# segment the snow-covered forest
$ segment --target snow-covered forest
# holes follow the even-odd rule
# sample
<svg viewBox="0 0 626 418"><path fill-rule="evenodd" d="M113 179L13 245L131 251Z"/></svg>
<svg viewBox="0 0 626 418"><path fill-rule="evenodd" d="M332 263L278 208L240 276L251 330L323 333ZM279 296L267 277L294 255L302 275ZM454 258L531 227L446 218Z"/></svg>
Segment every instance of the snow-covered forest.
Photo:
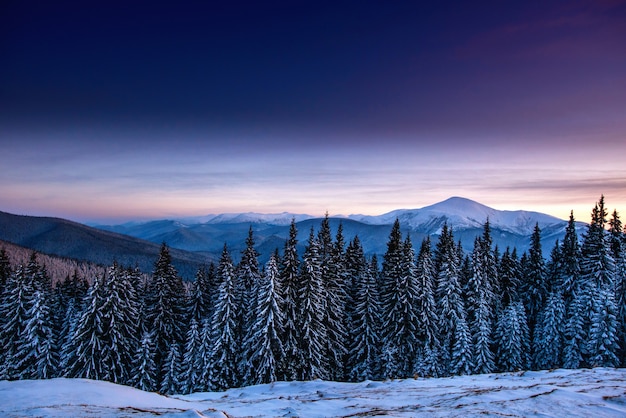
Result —
<svg viewBox="0 0 626 418"><path fill-rule="evenodd" d="M87 378L131 385L143 390L172 394L219 390L268 382L319 379L351 382L420 376L433 377L538 369L626 366L626 234L616 211L609 217L602 197L593 209L590 223L580 240L572 214L563 242L556 242L547 261L542 255L540 227L536 226L528 253L518 254L515 248L494 248L488 219L470 254L464 252L450 227L444 226L436 243L427 239L417 245L402 234L398 220L392 228L383 260L365 257L358 236L346 243L340 226L333 235L327 216L316 233L312 229L304 253L298 255L295 222L291 224L290 236L282 250L274 252L265 266L259 266L252 228L239 264L234 264L226 244L218 264L199 269L194 282L184 283L173 267L167 245L163 245L152 275L147 278L137 270L113 263L103 275L88 278L75 275L54 285L35 254L23 264L11 264L5 252L0 249L0 342L3 348L0 379Z"/></svg>

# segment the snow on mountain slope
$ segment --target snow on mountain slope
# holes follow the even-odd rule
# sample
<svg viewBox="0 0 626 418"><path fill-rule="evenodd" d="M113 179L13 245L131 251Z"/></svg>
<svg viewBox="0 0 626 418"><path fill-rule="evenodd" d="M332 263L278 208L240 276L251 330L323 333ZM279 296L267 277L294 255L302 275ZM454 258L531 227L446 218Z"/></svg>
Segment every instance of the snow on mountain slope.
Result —
<svg viewBox="0 0 626 418"><path fill-rule="evenodd" d="M455 229L480 228L488 218L492 227L506 231L523 235L530 235L536 223L542 228L549 225L565 224L565 221L552 216L536 212L519 210L515 211L502 211L491 208L469 199L458 197L452 197L444 201L418 209L405 209L395 210L379 216L350 215L350 218L366 223L378 225L391 224L397 218L401 224L430 233L437 233L445 221Z"/></svg>
<svg viewBox="0 0 626 418"><path fill-rule="evenodd" d="M293 218L297 222L308 219L314 218L313 216L305 214L296 214L285 212L279 213L265 214L250 212L245 213L227 213L214 216L210 218L206 219L205 223L213 224L220 223L265 223L271 225L289 225Z"/></svg>
<svg viewBox="0 0 626 418"><path fill-rule="evenodd" d="M0 414L6 417L29 417L33 416L60 417L70 416L133 417L170 416L183 417L336 417L380 416L407 417L451 417L496 416L519 417L535 416L550 417L626 417L626 369L597 369L526 372L465 376L434 379L410 379L378 382L344 383L319 381L303 382L279 382L219 392L198 393L184 396L168 397L110 383L78 379L0 382Z"/></svg>

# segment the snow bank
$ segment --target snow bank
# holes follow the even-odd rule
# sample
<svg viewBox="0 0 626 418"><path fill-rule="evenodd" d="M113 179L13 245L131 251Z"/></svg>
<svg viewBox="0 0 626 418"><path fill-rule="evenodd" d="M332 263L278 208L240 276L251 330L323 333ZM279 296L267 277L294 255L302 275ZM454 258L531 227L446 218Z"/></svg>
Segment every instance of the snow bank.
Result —
<svg viewBox="0 0 626 418"><path fill-rule="evenodd" d="M342 383L320 381L304 382L279 382L219 392L199 393L184 396L166 397L110 383L76 379L56 379L44 381L32 381L0 382L0 415L10 417L39 416L87 416L110 417L132 416L221 417L296 417L356 417L382 415L398 417L448 417L497 416L520 417L536 416L547 417L626 417L626 369L599 369L561 370L480 375L433 379L411 379L380 382Z"/></svg>

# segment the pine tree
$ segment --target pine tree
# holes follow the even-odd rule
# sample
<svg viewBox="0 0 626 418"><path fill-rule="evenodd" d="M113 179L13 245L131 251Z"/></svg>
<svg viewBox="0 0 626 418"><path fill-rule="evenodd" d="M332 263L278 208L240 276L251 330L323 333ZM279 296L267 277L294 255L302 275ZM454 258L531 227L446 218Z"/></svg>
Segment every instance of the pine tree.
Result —
<svg viewBox="0 0 626 418"><path fill-rule="evenodd" d="M468 308L470 328L472 335L474 351L473 355L474 373L491 373L495 367L494 354L491 350L493 343L492 339L494 315L493 309L496 307L494 287L497 280L497 268L493 251L491 247L492 241L488 219L484 226L483 237L476 238L472 258L472 274L468 282Z"/></svg>
<svg viewBox="0 0 626 418"><path fill-rule="evenodd" d="M200 351L201 339L201 335L198 320L193 316L187 331L185 346L182 356L182 360L181 371L182 369L180 391L184 394L192 393L198 384L200 371L198 368L197 359Z"/></svg>
<svg viewBox="0 0 626 418"><path fill-rule="evenodd" d="M212 294L211 284L209 281L209 274L205 266L201 266L196 273L194 282L192 283L191 290L191 303L189 312L190 316L190 321L195 319L196 323L201 324L206 318L210 318L214 298Z"/></svg>
<svg viewBox="0 0 626 418"><path fill-rule="evenodd" d="M195 360L195 367L198 372L196 383L192 391L202 392L211 390L211 382L212 360L211 355L213 346L212 319L208 318L202 322L200 329L200 343Z"/></svg>
<svg viewBox="0 0 626 418"><path fill-rule="evenodd" d="M521 268L515 247L512 252L510 250L508 246L500 260L498 271L498 275L500 283L501 298L499 300L499 305L502 309L508 305L513 301L519 300L518 290L521 282Z"/></svg>
<svg viewBox="0 0 626 418"><path fill-rule="evenodd" d="M589 357L588 364L592 367L617 367L620 359L616 356L619 350L618 337L617 309L615 304L614 295L611 289L607 287L601 287L597 294L593 298L593 310L591 314L591 326L586 351Z"/></svg>
<svg viewBox="0 0 626 418"><path fill-rule="evenodd" d="M610 244L612 253L615 263L615 301L617 308L618 339L621 343L619 355L621 366L626 365L626 235L625 231L622 227L622 223L617 212L618 211L614 211L610 223Z"/></svg>
<svg viewBox="0 0 626 418"><path fill-rule="evenodd" d="M181 344L184 340L184 334L183 327L185 315L185 289L182 281L173 265L168 247L164 243L161 247L158 259L155 264L155 268L152 279L148 284L146 300L146 320L154 334L155 354L155 362L159 373L163 369L163 362L169 351L172 344ZM160 373L157 378L158 382L162 380Z"/></svg>
<svg viewBox="0 0 626 418"><path fill-rule="evenodd" d="M320 243L314 236L311 228L308 244L303 257L301 277L300 297L301 307L299 318L300 340L300 351L302 355L302 370L300 379L309 380L317 378L327 380L330 376L326 351L326 343L327 337L326 328L324 323L327 297L322 278L322 262L320 252Z"/></svg>
<svg viewBox="0 0 626 418"><path fill-rule="evenodd" d="M525 370L528 366L528 355L530 347L528 336L529 332L526 317L525 310L522 302L514 300L507 304L498 319L495 335L497 350L496 360L499 370L503 372Z"/></svg>
<svg viewBox="0 0 626 418"><path fill-rule="evenodd" d="M53 377L56 373L59 361L54 330L49 303L49 296L40 290L36 290L33 296L32 303L26 315L27 321L19 341L16 354L13 360L15 366L19 373L19 379L45 379Z"/></svg>
<svg viewBox="0 0 626 418"><path fill-rule="evenodd" d="M258 302L255 308L256 312L254 316L256 320L252 327L252 331L249 337L248 345L250 352L250 366L246 378L246 384L258 384L274 382L278 379L278 367L284 355L283 347L281 341L283 317L280 307L283 305L280 299L280 286L278 268L278 260L276 255L272 255L265 268L265 273L256 286L258 294Z"/></svg>
<svg viewBox="0 0 626 418"><path fill-rule="evenodd" d="M530 340L532 341L534 337L534 332L540 311L544 305L548 294L545 261L542 254L541 241L541 230L536 223L531 239L531 243L528 256L527 261L523 266L523 278L521 290L526 311L529 325Z"/></svg>
<svg viewBox="0 0 626 418"><path fill-rule="evenodd" d="M440 323L441 347L441 362L444 374L450 373L457 374L461 373L468 374L474 368L471 361L472 353L471 335L467 325L467 318L459 275L459 252L455 246L452 231L444 224L441 235L437 244L435 258L437 269L437 286L436 290L437 310Z"/></svg>
<svg viewBox="0 0 626 418"><path fill-rule="evenodd" d="M350 380L354 381L371 380L379 377L379 361L380 351L378 346L380 342L380 308L378 291L375 274L365 258L359 238L355 236L350 245L347 254L350 275L352 283L351 299L352 303L350 326L350 347L348 356L349 374Z"/></svg>
<svg viewBox="0 0 626 418"><path fill-rule="evenodd" d="M562 297L561 290L557 288L551 291L544 306L540 312L534 336L533 346L534 358L533 364L535 369L550 369L559 367L562 363L562 355L564 336L565 331L564 327L565 319L565 305Z"/></svg>
<svg viewBox="0 0 626 418"><path fill-rule="evenodd" d="M282 329L281 340L284 352L284 356L279 367L279 380L297 380L299 377L299 372L302 366L301 352L299 344L300 338L300 331L298 326L300 310L299 277L299 271L300 267L299 258L297 251L297 229L295 224L295 220L292 219L288 239L285 244L283 255L280 261L279 272L279 280L282 286L279 290L281 303L280 310L283 314L283 325Z"/></svg>
<svg viewBox="0 0 626 418"><path fill-rule="evenodd" d="M210 378L212 390L223 390L237 386L240 380L239 371L239 354L241 337L237 335L238 329L238 316L239 308L237 304L237 286L233 263L228 249L225 244L218 267L217 274L220 281L219 294L212 322L212 339L213 344L211 352Z"/></svg>
<svg viewBox="0 0 626 418"><path fill-rule="evenodd" d="M149 332L144 332L137 347L133 358L130 384L139 389L150 392L156 390L156 377L157 373L156 369L156 365L154 361L154 345L152 339L152 334Z"/></svg>
<svg viewBox="0 0 626 418"><path fill-rule="evenodd" d="M343 380L346 376L344 361L347 354L346 307L347 293L346 280L347 274L346 270L345 245L343 234L343 226L340 222L335 240L330 249L330 254L323 261L323 279L327 297L324 323L327 334L326 356L329 363L330 378L334 380Z"/></svg>
<svg viewBox="0 0 626 418"><path fill-rule="evenodd" d="M562 363L564 368L578 368L583 362L583 354L586 337L586 322L589 290L582 280L580 264L582 255L578 240L573 212L571 212L566 231L561 247L561 280L563 296L566 307L566 316L564 334L563 358Z"/></svg>
<svg viewBox="0 0 626 418"><path fill-rule="evenodd" d="M257 291L261 278L261 274L259 270L258 259L259 254L254 247L255 244L252 227L250 226L246 243L246 247L242 254L242 258L237 270L237 305L239 310L237 314L238 328L236 334L239 339L238 344L242 347L239 354L240 376L248 375L248 369L250 365L249 361L252 354L252 348L247 344L251 341L252 327L256 320L255 314L258 294Z"/></svg>
<svg viewBox="0 0 626 418"><path fill-rule="evenodd" d="M159 392L165 394L176 394L180 392L181 386L181 380L180 382L181 374L180 368L181 362L181 356L178 343L174 343L169 346L168 351L162 366L161 375L162 377Z"/></svg>
<svg viewBox="0 0 626 418"><path fill-rule="evenodd" d="M562 287L563 297L567 307L571 304L575 294L580 292L580 261L582 256L578 240L578 236L576 229L575 219L572 211L570 215L565 235L562 242L560 254L561 258L561 269L560 267L561 278L560 283Z"/></svg>
<svg viewBox="0 0 626 418"><path fill-rule="evenodd" d="M438 359L440 348L440 338L436 304L434 295L435 287L435 273L433 264L430 239L427 236L422 243L416 264L417 282L416 309L417 321L416 328L419 333L418 339L419 345L415 372L421 376L431 376L436 377L441 374L441 367Z"/></svg>
<svg viewBox="0 0 626 418"><path fill-rule="evenodd" d="M400 344L404 322L401 316L403 308L406 304L406 285L406 277L403 271L405 255L399 220L395 219L387 244L387 250L384 256L383 269L381 274L382 286L380 298L382 306L382 354L384 363L383 367L384 377L390 378L399 377L402 372Z"/></svg>
<svg viewBox="0 0 626 418"><path fill-rule="evenodd" d="M85 299L84 308L78 321L70 345L72 349L68 356L67 363L66 377L77 378L84 378L98 380L103 380L109 371L104 368L101 354L106 343L103 341L105 332L104 328L105 314L103 307L106 300L105 277L101 276L95 278Z"/></svg>
<svg viewBox="0 0 626 418"><path fill-rule="evenodd" d="M616 319L617 309L614 296L615 286L615 265L607 233L605 229L607 212L604 206L604 199L603 195L592 211L592 219L589 225L582 244L581 278L587 294L586 298L588 319L586 327L587 333L585 359L589 365L612 364L619 351Z"/></svg>

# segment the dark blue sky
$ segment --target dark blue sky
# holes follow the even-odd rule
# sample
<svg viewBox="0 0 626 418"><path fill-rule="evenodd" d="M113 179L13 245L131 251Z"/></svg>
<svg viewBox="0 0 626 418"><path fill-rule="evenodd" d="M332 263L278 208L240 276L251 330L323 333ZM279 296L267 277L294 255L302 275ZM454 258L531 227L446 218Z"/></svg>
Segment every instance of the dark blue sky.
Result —
<svg viewBox="0 0 626 418"><path fill-rule="evenodd" d="M403 207L422 206L452 195L467 196L501 208L519 207L548 211L563 217L570 208L590 208L601 192L616 204L626 204L626 172L621 158L626 150L626 2L613 0L392 2L388 1L58 2L5 0L0 7L0 137L8 152L7 165L0 169L0 210L57 215L79 219L169 216L225 211L378 212Z"/></svg>

